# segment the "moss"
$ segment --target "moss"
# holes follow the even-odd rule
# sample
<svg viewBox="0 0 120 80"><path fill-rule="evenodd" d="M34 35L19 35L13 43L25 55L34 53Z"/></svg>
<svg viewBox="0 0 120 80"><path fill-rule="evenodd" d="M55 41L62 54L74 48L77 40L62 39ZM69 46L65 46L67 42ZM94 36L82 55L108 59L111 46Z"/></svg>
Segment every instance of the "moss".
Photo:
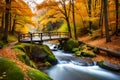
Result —
<svg viewBox="0 0 120 80"><path fill-rule="evenodd" d="M92 53L88 52L81 52L81 55L85 57L96 57L96 55Z"/></svg>
<svg viewBox="0 0 120 80"><path fill-rule="evenodd" d="M97 63L99 66L103 66L104 61L100 61Z"/></svg>
<svg viewBox="0 0 120 80"><path fill-rule="evenodd" d="M93 52L95 53L99 53L99 49L96 47L94 47Z"/></svg>
<svg viewBox="0 0 120 80"><path fill-rule="evenodd" d="M27 43L20 43L16 45L13 47L14 50L19 51L20 50L24 52L25 55L25 53L31 58L33 58L33 60L37 60L46 61L50 62L52 64L56 64L57 62L57 60L48 46L46 45L33 44ZM42 59L38 58L41 57L38 55L42 55ZM19 58L21 59L20 55ZM18 49L19 50L17 50L17 49ZM21 53L22 53L22 52L21 51ZM22 56L23 58L23 55ZM27 60L27 57L26 58Z"/></svg>
<svg viewBox="0 0 120 80"><path fill-rule="evenodd" d="M69 40L65 43L64 43L63 47L64 51L72 52L73 47L74 48L77 48L79 46L79 42L76 40Z"/></svg>
<svg viewBox="0 0 120 80"><path fill-rule="evenodd" d="M81 45L79 49L81 51L85 49L85 46Z"/></svg>
<svg viewBox="0 0 120 80"><path fill-rule="evenodd" d="M39 71L40 70L33 69L35 70L30 69L26 70L28 71L28 76L33 80L53 80L51 78L44 73Z"/></svg>
<svg viewBox="0 0 120 80"><path fill-rule="evenodd" d="M79 51L79 48L73 48L72 51L73 52Z"/></svg>
<svg viewBox="0 0 120 80"><path fill-rule="evenodd" d="M29 57L25 54L18 54L17 56L19 59L21 61L27 65L34 68L38 68L34 65L34 63L30 61Z"/></svg>
<svg viewBox="0 0 120 80"><path fill-rule="evenodd" d="M47 60L45 63L45 66L49 66L48 67L52 66Z"/></svg>
<svg viewBox="0 0 120 80"><path fill-rule="evenodd" d="M19 49L20 50L25 51L24 46L20 44L18 45L16 45L11 48L14 49Z"/></svg>
<svg viewBox="0 0 120 80"><path fill-rule="evenodd" d="M16 64L9 60L4 58L0 58L0 75L4 73L7 73L5 75L7 76L3 77L3 80L23 80L24 78L24 74L20 68L19 67L18 68Z"/></svg>
<svg viewBox="0 0 120 80"><path fill-rule="evenodd" d="M76 51L75 54L78 58L79 57L81 56L81 52L80 51Z"/></svg>

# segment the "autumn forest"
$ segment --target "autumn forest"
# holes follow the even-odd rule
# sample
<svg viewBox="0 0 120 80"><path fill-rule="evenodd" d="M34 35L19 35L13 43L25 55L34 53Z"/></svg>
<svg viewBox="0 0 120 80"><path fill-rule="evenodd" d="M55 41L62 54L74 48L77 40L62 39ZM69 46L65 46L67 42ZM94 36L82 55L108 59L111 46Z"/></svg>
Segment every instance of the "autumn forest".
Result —
<svg viewBox="0 0 120 80"><path fill-rule="evenodd" d="M97 80L95 79L102 80L119 80L120 76L120 36L120 0L0 0L0 80L89 80L87 79L93 80Z"/></svg>

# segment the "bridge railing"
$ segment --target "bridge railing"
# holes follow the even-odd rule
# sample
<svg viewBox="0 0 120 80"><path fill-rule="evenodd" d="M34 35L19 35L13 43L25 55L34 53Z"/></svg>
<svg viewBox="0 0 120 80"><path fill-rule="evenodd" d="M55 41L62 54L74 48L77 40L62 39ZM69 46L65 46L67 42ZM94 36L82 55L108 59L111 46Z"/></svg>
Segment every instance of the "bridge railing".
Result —
<svg viewBox="0 0 120 80"><path fill-rule="evenodd" d="M24 41L34 41L32 42L37 41L41 41L54 39L67 38L69 38L69 32L44 32L40 33L32 33L20 34L19 32L18 39L19 42Z"/></svg>

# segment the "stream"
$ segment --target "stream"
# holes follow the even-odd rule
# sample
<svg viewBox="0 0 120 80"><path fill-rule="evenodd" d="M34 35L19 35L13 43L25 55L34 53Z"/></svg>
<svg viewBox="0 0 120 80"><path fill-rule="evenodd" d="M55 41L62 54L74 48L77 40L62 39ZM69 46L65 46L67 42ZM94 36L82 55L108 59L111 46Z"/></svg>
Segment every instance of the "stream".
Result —
<svg viewBox="0 0 120 80"><path fill-rule="evenodd" d="M98 66L97 66L95 62L91 62L91 61L89 62L88 63L81 59L81 60L76 59L76 58L73 54L67 53L65 53L65 52L61 50L56 50L58 51L53 51L54 54L58 61L58 62L59 63L45 71L53 80L120 80L120 73L116 72L114 72L101 68ZM52 49L53 49L54 45L50 44L47 43L48 46ZM86 58L88 60L86 61L90 60Z"/></svg>

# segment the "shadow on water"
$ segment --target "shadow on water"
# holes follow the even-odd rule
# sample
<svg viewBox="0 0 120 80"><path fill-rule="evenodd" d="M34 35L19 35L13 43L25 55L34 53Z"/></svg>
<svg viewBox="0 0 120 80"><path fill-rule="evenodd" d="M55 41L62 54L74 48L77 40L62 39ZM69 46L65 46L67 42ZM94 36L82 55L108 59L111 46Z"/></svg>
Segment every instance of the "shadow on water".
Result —
<svg viewBox="0 0 120 80"><path fill-rule="evenodd" d="M54 80L120 80L120 73L110 71L103 69L96 65L94 65L88 66L90 63L91 65L91 61L88 65L85 65L87 64L83 61L81 61L82 59L79 61L77 61L73 54L69 54L62 52L64 51L57 50L59 51L53 51L53 52L56 57L58 61L58 64L54 66L47 70L46 71L47 74ZM75 65L78 64L80 65Z"/></svg>

